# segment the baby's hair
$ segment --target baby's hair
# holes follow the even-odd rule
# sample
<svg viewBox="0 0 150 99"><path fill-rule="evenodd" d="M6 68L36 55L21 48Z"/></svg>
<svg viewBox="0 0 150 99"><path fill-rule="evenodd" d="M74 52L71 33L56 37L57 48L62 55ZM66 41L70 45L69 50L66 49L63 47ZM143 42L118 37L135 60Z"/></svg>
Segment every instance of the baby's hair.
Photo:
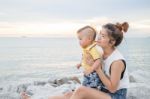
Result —
<svg viewBox="0 0 150 99"><path fill-rule="evenodd" d="M88 29L88 33L87 31L86 35L91 36L92 36L93 39L91 40L95 40L96 36L96 31L93 27L89 26L85 26L81 28L76 32L78 33L82 32L84 30Z"/></svg>

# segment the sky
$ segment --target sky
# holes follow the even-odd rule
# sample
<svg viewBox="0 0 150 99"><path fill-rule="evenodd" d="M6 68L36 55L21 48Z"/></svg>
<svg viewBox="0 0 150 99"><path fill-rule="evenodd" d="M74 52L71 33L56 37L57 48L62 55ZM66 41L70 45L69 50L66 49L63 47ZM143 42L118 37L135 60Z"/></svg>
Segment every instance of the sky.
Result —
<svg viewBox="0 0 150 99"><path fill-rule="evenodd" d="M107 23L114 23L118 22L123 23L121 22L127 21L128 22L130 26L129 30L126 34L127 37L150 37L150 0L0 0L0 37L25 37L23 36L32 37L75 37L76 35L76 31L80 28L86 25L90 25L97 29L98 33L100 30L102 25L106 24Z"/></svg>

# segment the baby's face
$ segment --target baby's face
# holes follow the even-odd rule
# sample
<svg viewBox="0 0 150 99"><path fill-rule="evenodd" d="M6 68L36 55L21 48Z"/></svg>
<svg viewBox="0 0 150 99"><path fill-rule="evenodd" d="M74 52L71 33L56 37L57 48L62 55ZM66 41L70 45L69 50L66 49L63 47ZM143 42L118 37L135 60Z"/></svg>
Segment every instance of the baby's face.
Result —
<svg viewBox="0 0 150 99"><path fill-rule="evenodd" d="M87 36L81 34L83 33L79 33L78 35L79 43L81 47L85 48L91 44L90 42L91 42L90 38Z"/></svg>

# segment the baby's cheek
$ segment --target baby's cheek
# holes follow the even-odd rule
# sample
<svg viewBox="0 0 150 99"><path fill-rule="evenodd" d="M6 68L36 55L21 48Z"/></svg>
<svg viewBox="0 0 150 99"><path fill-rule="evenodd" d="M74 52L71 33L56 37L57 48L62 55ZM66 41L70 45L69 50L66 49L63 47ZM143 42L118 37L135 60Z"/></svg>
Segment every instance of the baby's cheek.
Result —
<svg viewBox="0 0 150 99"><path fill-rule="evenodd" d="M79 43L81 44L79 45L84 46L84 43L82 42Z"/></svg>

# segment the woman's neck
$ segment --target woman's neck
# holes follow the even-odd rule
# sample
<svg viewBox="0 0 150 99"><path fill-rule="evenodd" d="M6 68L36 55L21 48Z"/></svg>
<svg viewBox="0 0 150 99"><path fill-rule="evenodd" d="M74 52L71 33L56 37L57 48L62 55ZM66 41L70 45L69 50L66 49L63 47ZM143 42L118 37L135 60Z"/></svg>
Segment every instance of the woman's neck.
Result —
<svg viewBox="0 0 150 99"><path fill-rule="evenodd" d="M116 49L114 47L112 48L107 48L103 49L104 51L104 53L103 58L105 59L112 54L112 52Z"/></svg>

